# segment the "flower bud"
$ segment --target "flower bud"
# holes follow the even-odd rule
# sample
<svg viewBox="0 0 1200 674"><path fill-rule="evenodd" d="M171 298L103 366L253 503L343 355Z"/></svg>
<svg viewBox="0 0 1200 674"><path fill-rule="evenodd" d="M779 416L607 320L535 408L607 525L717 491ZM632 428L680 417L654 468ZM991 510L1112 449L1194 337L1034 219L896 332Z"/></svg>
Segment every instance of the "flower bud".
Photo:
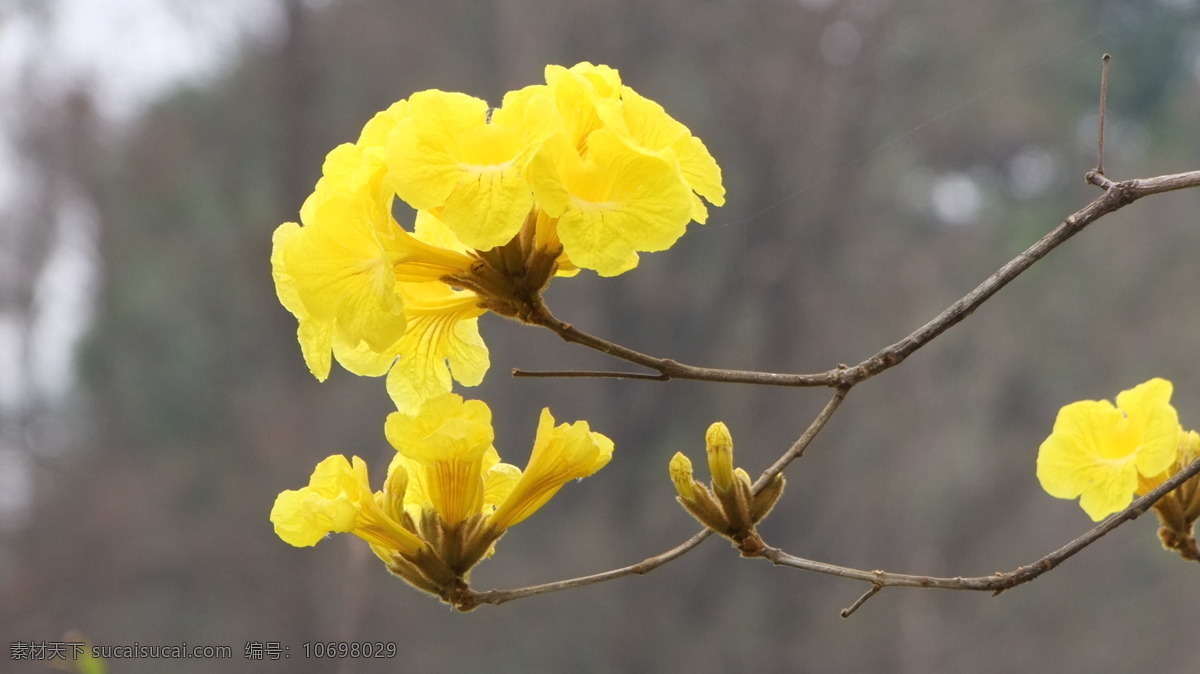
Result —
<svg viewBox="0 0 1200 674"><path fill-rule="evenodd" d="M728 492L732 489L735 478L732 455L733 449L733 443L730 433L723 422L715 422L709 428L706 435L707 454L713 487L719 493Z"/></svg>
<svg viewBox="0 0 1200 674"><path fill-rule="evenodd" d="M691 461L680 452L676 452L669 464L669 472L676 490L683 501L688 502L695 502L695 483Z"/></svg>

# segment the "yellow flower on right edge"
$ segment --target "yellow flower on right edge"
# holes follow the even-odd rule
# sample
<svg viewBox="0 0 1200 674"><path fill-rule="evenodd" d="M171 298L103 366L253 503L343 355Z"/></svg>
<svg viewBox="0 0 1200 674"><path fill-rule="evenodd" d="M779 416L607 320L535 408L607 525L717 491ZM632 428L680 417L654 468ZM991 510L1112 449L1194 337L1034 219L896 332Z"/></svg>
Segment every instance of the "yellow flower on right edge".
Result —
<svg viewBox="0 0 1200 674"><path fill-rule="evenodd" d="M1118 394L1115 407L1110 401L1079 401L1065 406L1059 411L1051 435L1042 443L1037 460L1037 476L1043 488L1052 496L1065 499L1079 498L1082 509L1095 521L1126 508L1135 496L1145 492L1150 480L1160 477L1176 460L1184 434L1179 425L1177 412L1170 402L1173 386L1166 379L1156 378Z"/></svg>

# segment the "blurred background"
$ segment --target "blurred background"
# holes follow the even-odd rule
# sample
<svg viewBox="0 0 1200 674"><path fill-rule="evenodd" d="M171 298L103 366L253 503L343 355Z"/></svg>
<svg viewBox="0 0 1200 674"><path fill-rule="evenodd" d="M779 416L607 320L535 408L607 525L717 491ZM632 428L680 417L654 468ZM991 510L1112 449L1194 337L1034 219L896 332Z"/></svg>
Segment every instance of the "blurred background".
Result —
<svg viewBox="0 0 1200 674"><path fill-rule="evenodd" d="M1040 580L999 595L888 589L846 621L837 614L867 588L859 583L746 561L717 539L651 574L459 614L389 576L358 539L341 535L304 550L280 542L267 518L276 493L304 485L315 463L333 453L360 454L380 475L391 450L384 439L385 382L337 371L322 385L307 373L295 339L295 321L275 300L268 261L272 229L295 217L328 152L387 104L427 87L469 92L497 104L505 91L541 81L545 64L606 63L700 136L723 167L729 202L675 245L622 277L558 279L546 297L559 318L639 350L696 364L805 373L859 361L917 328L1098 193L1081 178L1094 165L1100 55L1113 54L1105 167L1114 180L1200 169L1200 4L1193 0L909 0L566 0L377 0L5 0L0 17L0 641L230 645L234 660L110 660L108 672L656 671L975 672L1195 671L1200 569L1159 549L1152 516L1126 525ZM983 575L1029 563L1092 525L1076 504L1047 497L1033 476L1036 451L1064 403L1108 397L1156 375L1172 379L1183 425L1200 427L1199 310L1200 190L1151 198L1100 221L904 364L859 387L789 475L787 494L762 529L767 541L799 556L851 566L932 575ZM484 386L460 391L493 407L500 455L523 466L541 406L563 421L586 419L618 445L612 464L509 533L472 578L476 589L520 587L629 565L687 539L698 527L674 502L666 461L678 449L699 460L708 423L724 419L736 439L737 462L756 475L788 447L829 397L827 392L673 382L510 379L509 369L622 368L546 333L489 315L480 322L493 362ZM304 660L302 642L396 641L395 660ZM244 661L247 641L289 645L290 661ZM0 671L49 671L4 657Z"/></svg>

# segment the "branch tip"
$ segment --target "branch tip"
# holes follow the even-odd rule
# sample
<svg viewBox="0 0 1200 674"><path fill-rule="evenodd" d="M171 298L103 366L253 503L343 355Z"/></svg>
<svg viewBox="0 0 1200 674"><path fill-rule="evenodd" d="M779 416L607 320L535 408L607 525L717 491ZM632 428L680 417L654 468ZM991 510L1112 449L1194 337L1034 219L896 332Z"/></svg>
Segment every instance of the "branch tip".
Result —
<svg viewBox="0 0 1200 674"><path fill-rule="evenodd" d="M885 587L879 584L872 584L872 588L858 598L852 605L842 610L839 615L843 618L848 618L855 612L869 599Z"/></svg>
<svg viewBox="0 0 1200 674"><path fill-rule="evenodd" d="M1098 159L1095 172L1102 176L1104 172L1103 159L1104 161L1104 128L1105 124L1107 92L1109 65L1111 57L1107 52L1102 56L1101 85L1099 108L1098 139Z"/></svg>

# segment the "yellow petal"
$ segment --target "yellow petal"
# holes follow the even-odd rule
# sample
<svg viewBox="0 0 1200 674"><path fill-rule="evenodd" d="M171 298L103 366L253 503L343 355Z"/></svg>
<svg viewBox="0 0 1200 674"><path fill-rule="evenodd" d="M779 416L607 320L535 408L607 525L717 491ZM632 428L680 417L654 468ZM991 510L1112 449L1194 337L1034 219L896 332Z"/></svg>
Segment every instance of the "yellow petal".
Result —
<svg viewBox="0 0 1200 674"><path fill-rule="evenodd" d="M1168 380L1156 378L1121 393L1117 396L1117 405L1126 415L1133 430L1139 437L1136 453L1136 465L1139 473L1146 476L1156 475L1166 470L1176 460L1179 426L1177 412L1169 402L1174 388Z"/></svg>
<svg viewBox="0 0 1200 674"><path fill-rule="evenodd" d="M1037 476L1043 487L1050 495L1059 498L1077 498L1096 481L1097 469L1114 468L1126 464L1133 469L1127 449L1117 439L1116 434L1124 416L1108 401L1080 401L1063 407L1058 414L1052 433L1040 447L1037 463Z"/></svg>
<svg viewBox="0 0 1200 674"><path fill-rule="evenodd" d="M342 340L341 334L334 334L332 342L333 355L341 366L348 371L364 376L380 376L386 374L395 362L399 348L399 341L390 348L380 351L374 350L368 343L361 341L356 344L350 344ZM326 345L322 357L328 362L330 345Z"/></svg>
<svg viewBox="0 0 1200 674"><path fill-rule="evenodd" d="M510 494L522 475L522 471L518 467L505 463L497 463L485 470L485 487L484 512L493 511Z"/></svg>
<svg viewBox="0 0 1200 674"><path fill-rule="evenodd" d="M682 235L691 216L692 195L674 163L663 158L639 152L626 145L611 131L603 129L590 134L587 159L583 159L558 142L531 163L530 176L538 203L552 217L558 217L557 232L565 252L576 266L593 269L603 276L617 275L635 267L638 261L637 251L657 251L667 249Z"/></svg>
<svg viewBox="0 0 1200 674"><path fill-rule="evenodd" d="M567 71L573 76L580 78L588 83L595 95L599 98L609 98L617 96L621 89L621 81L617 70L603 64L597 65L584 61L573 66Z"/></svg>
<svg viewBox="0 0 1200 674"><path fill-rule="evenodd" d="M441 283L401 284L405 298L408 329L397 345L400 358L388 374L387 389L398 410L414 414L427 400L451 391L451 378L466 386L475 386L481 382L490 364L487 348L478 332L478 317L484 313L473 293L453 290Z"/></svg>
<svg viewBox="0 0 1200 674"><path fill-rule="evenodd" d="M423 505L415 502L418 497L433 507L445 522L452 525L483 511L485 491L483 466L491 448L493 434L490 422L490 412L482 401L464 401L452 393L430 400L419 414L408 415L398 412L390 414L385 425L385 436L404 459L403 464L409 475L408 494L405 499L406 505Z"/></svg>
<svg viewBox="0 0 1200 674"><path fill-rule="evenodd" d="M657 103L642 96L627 86L622 88L620 98L601 102L598 107L598 113L607 126L619 134L624 141L643 151L659 153L670 153L678 163L684 179L691 189L715 205L724 205L725 197L720 168L703 143L691 134L687 127L673 118ZM698 199L693 202L693 219L703 223L708 211Z"/></svg>
<svg viewBox="0 0 1200 674"><path fill-rule="evenodd" d="M393 104L383 111L377 113L365 125L356 144L365 148L382 148L386 146L389 135L399 122L410 115L408 100L401 100Z"/></svg>
<svg viewBox="0 0 1200 674"><path fill-rule="evenodd" d="M287 543L299 547L314 545L331 532L349 532L355 528L363 494L355 478L350 464L343 455L330 456L318 464L311 477L309 486L296 490L283 491L276 499L270 518L279 537Z"/></svg>
<svg viewBox="0 0 1200 674"><path fill-rule="evenodd" d="M432 90L414 94L409 100L410 116L397 125L389 141L387 159L397 194L418 210L439 209L441 218L467 246L483 251L507 243L519 230L534 201L524 176L527 163L537 149L539 138L552 130L544 120L552 112L548 99L536 105L543 113L527 110L497 111L489 121L487 102L462 94ZM520 99L522 105L531 101Z"/></svg>
<svg viewBox="0 0 1200 674"><path fill-rule="evenodd" d="M319 379L328 374L328 355L334 331L342 343L356 347L361 342L374 352L384 352L398 340L406 326L402 297L398 294L390 254L376 234L374 219L384 217L391 224L390 217L372 209L371 204L335 195L314 210L316 221L303 227L288 222L278 228L273 239L273 274L280 300L300 321L300 337L307 361Z"/></svg>
<svg viewBox="0 0 1200 674"><path fill-rule="evenodd" d="M456 252L464 255L468 254L471 249L461 242L451 229L440 219L430 211L418 211L414 223L413 236L423 242L440 249Z"/></svg>
<svg viewBox="0 0 1200 674"><path fill-rule="evenodd" d="M613 449L612 440L598 433L591 432L586 420L555 427L553 418L548 410L543 408L529 464L507 497L499 504L488 523L493 529L500 531L519 523L541 507L568 481L592 475L610 461Z"/></svg>

